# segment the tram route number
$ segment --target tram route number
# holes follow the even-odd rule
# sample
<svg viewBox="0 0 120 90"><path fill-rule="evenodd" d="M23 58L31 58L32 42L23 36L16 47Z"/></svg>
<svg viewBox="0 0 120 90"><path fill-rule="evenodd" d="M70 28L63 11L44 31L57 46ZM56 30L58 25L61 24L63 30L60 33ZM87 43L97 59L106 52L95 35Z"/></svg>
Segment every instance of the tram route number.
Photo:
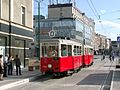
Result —
<svg viewBox="0 0 120 90"><path fill-rule="evenodd" d="M51 37L55 37L55 31L53 30L52 29L49 33L50 38Z"/></svg>

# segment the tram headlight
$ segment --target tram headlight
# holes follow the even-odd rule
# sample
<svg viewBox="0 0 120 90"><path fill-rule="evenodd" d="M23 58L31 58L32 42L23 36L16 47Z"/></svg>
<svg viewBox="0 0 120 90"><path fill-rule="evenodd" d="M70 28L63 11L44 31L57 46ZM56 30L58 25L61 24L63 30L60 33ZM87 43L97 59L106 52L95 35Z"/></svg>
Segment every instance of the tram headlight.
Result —
<svg viewBox="0 0 120 90"><path fill-rule="evenodd" d="M52 64L48 64L48 68L52 68Z"/></svg>

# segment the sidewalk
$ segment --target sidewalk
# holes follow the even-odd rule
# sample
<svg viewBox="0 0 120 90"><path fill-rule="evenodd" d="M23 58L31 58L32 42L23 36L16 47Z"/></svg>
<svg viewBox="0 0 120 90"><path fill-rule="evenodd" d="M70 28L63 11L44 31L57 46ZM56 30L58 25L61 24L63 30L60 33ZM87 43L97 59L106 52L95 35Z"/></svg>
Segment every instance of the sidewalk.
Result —
<svg viewBox="0 0 120 90"><path fill-rule="evenodd" d="M22 75L18 75L17 77L15 70L13 71L13 75L9 75L8 77L4 77L4 80L2 81L0 81L0 90L4 90L7 89L20 85L34 80L38 78L41 74L39 70L29 71L28 72L28 68L23 68L22 71Z"/></svg>

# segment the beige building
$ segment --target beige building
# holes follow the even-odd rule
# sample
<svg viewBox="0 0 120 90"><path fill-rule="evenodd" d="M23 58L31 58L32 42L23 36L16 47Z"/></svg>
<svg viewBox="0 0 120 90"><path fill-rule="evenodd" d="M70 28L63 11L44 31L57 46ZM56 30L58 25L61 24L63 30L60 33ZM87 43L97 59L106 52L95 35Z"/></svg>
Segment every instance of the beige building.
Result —
<svg viewBox="0 0 120 90"><path fill-rule="evenodd" d="M95 39L94 48L96 50L101 50L99 49L103 50L101 49L109 50L111 45L111 40L105 36L100 34L95 34L95 38L94 41Z"/></svg>
<svg viewBox="0 0 120 90"><path fill-rule="evenodd" d="M33 28L32 30L33 26L33 0L0 0L0 46L2 49L2 51L4 55L7 54L12 55L14 58L17 53L20 58L21 58L22 63L25 67L26 63L27 58L29 58L28 54L29 46L28 48L29 42L33 41Z"/></svg>

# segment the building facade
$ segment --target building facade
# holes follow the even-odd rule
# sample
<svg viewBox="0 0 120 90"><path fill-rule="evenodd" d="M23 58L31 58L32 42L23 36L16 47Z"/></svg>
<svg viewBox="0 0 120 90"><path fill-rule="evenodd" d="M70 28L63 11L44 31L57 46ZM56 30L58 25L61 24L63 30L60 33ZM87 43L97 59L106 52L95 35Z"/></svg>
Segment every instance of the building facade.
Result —
<svg viewBox="0 0 120 90"><path fill-rule="evenodd" d="M94 40L95 40L94 46L94 50L100 52L101 53L104 49L108 54L111 46L111 39L110 39L103 35L96 33L95 34Z"/></svg>
<svg viewBox="0 0 120 90"><path fill-rule="evenodd" d="M83 36L85 40L85 44L89 45L93 45L93 39L92 39L94 36L94 28L95 24L93 20L89 18L83 13L75 7L73 3L66 3L64 4L56 4L48 5L48 17L49 18L40 20L40 39L49 38L47 39L52 38L63 38L79 40L82 44L83 42ZM55 33L54 37L51 37L50 34L51 31L54 31ZM37 23L36 26L38 25Z"/></svg>
<svg viewBox="0 0 120 90"><path fill-rule="evenodd" d="M3 55L8 54L13 56L13 59L17 53L20 58L22 62L23 67L24 66L27 64L27 60L29 57L28 51L29 49L29 42L32 42L33 40L33 28L32 30L33 26L33 0L0 0L0 47L3 49L1 49L3 53Z"/></svg>

